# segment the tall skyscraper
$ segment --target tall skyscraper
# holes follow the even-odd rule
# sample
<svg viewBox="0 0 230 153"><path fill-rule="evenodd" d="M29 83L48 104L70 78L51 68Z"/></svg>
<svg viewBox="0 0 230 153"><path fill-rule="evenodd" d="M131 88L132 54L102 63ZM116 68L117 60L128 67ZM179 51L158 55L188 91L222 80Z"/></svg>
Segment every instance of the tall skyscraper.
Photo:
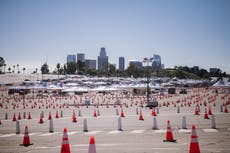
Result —
<svg viewBox="0 0 230 153"><path fill-rule="evenodd" d="M105 48L101 48L100 55L99 57L98 55L98 70L106 70L108 63L108 56L106 56L106 53Z"/></svg>
<svg viewBox="0 0 230 153"><path fill-rule="evenodd" d="M125 68L125 58L123 57L119 57L119 70L124 70Z"/></svg>
<svg viewBox="0 0 230 153"><path fill-rule="evenodd" d="M78 53L77 56L77 61L85 62L85 54L83 53Z"/></svg>
<svg viewBox="0 0 230 153"><path fill-rule="evenodd" d="M76 55L67 55L67 63L76 62Z"/></svg>
<svg viewBox="0 0 230 153"><path fill-rule="evenodd" d="M85 64L87 68L96 70L96 60L86 59L85 62Z"/></svg>
<svg viewBox="0 0 230 153"><path fill-rule="evenodd" d="M162 66L161 62L161 58L160 55L155 54L153 55L152 68L155 69L161 69L162 67L160 66Z"/></svg>

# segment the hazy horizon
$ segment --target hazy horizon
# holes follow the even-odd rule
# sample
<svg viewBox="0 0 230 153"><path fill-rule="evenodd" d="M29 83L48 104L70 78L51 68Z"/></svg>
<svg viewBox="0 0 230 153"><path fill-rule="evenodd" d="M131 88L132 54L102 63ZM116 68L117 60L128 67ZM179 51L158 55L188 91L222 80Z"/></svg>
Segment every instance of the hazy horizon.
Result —
<svg viewBox="0 0 230 153"><path fill-rule="evenodd" d="M86 59L93 59L97 60L101 47L105 47L110 63L118 65L118 56L124 56L127 68L129 60L137 60L142 61L144 57L151 57L155 54L159 54L163 63L167 69L176 66L197 66L208 70L212 67L220 68L223 71L230 73L230 65L229 61L230 53L230 1L226 0L193 0L189 1L179 0L112 0L97 0L93 1L87 0L52 0L48 1L44 0L37 1L23 0L19 1L15 0L2 0L0 3L0 48L1 56L6 60L7 68L20 63L20 68L25 67L32 72L37 68L40 70L41 65L47 61L52 71L55 68L57 63L66 64L66 58L68 54L85 53Z"/></svg>

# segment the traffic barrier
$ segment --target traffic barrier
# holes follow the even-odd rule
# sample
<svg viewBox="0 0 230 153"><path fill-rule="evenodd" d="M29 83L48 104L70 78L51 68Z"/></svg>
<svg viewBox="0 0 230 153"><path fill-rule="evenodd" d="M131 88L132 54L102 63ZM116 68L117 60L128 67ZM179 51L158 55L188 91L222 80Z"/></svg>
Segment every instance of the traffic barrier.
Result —
<svg viewBox="0 0 230 153"><path fill-rule="evenodd" d="M28 114L28 119L32 119L30 112Z"/></svg>
<svg viewBox="0 0 230 153"><path fill-rule="evenodd" d="M53 119L52 118L51 111L49 111L48 121L49 120Z"/></svg>
<svg viewBox="0 0 230 153"><path fill-rule="evenodd" d="M192 131L190 144L189 153L200 153L199 145L198 141L197 137L198 139L197 133L196 135L196 130L195 125L192 125Z"/></svg>
<svg viewBox="0 0 230 153"><path fill-rule="evenodd" d="M224 113L228 113L227 105L226 107L225 105Z"/></svg>
<svg viewBox="0 0 230 153"><path fill-rule="evenodd" d="M211 112L211 107L209 105L208 115L213 115L212 110Z"/></svg>
<svg viewBox="0 0 230 153"><path fill-rule="evenodd" d="M16 121L16 118L15 111L13 117L12 121Z"/></svg>
<svg viewBox="0 0 230 153"><path fill-rule="evenodd" d="M121 113L120 117L125 117L123 109L121 107Z"/></svg>
<svg viewBox="0 0 230 153"><path fill-rule="evenodd" d="M90 136L90 140L89 145L88 153L96 153L95 139L94 136Z"/></svg>
<svg viewBox="0 0 230 153"><path fill-rule="evenodd" d="M180 113L180 106L177 106L177 113Z"/></svg>
<svg viewBox="0 0 230 153"><path fill-rule="evenodd" d="M58 110L56 110L56 113L55 118L59 118Z"/></svg>
<svg viewBox="0 0 230 153"><path fill-rule="evenodd" d="M97 117L96 109L94 109L94 112L93 117Z"/></svg>
<svg viewBox="0 0 230 153"><path fill-rule="evenodd" d="M204 120L205 119L209 119L207 112L207 108L205 108Z"/></svg>
<svg viewBox="0 0 230 153"><path fill-rule="evenodd" d="M139 120L143 120L142 121L144 120L142 113L142 110L140 110Z"/></svg>
<svg viewBox="0 0 230 153"><path fill-rule="evenodd" d="M40 124L44 123L42 116L41 114L40 116L39 122Z"/></svg>
<svg viewBox="0 0 230 153"><path fill-rule="evenodd" d="M25 147L32 145L32 143L30 143L29 132L28 133L28 128L29 127L25 126L24 138L23 139L23 144L19 144L22 146L27 146Z"/></svg>
<svg viewBox="0 0 230 153"><path fill-rule="evenodd" d="M72 122L77 122L77 117L76 119L75 111L73 109Z"/></svg>
<svg viewBox="0 0 230 153"><path fill-rule="evenodd" d="M122 126L121 117L118 117L118 131L123 131Z"/></svg>
<svg viewBox="0 0 230 153"><path fill-rule="evenodd" d="M186 116L183 116L182 119L182 129L187 129L187 127Z"/></svg>
<svg viewBox="0 0 230 153"><path fill-rule="evenodd" d="M53 124L53 120L52 117L49 121L49 133L53 133L54 131Z"/></svg>
<svg viewBox="0 0 230 153"><path fill-rule="evenodd" d="M163 140L163 142L176 142L176 141L173 137L172 129L171 128L170 122L168 119L167 123L167 127L166 136L166 140Z"/></svg>
<svg viewBox="0 0 230 153"><path fill-rule="evenodd" d="M83 122L83 132L88 132L87 119L84 119Z"/></svg>
<svg viewBox="0 0 230 153"><path fill-rule="evenodd" d="M8 113L5 113L5 120L8 120Z"/></svg>
<svg viewBox="0 0 230 153"><path fill-rule="evenodd" d="M155 130L158 130L158 126L156 117L154 117L153 120L153 128L151 129Z"/></svg>
<svg viewBox="0 0 230 153"><path fill-rule="evenodd" d="M157 116L155 109L155 107L153 107L152 110L152 116Z"/></svg>
<svg viewBox="0 0 230 153"><path fill-rule="evenodd" d="M211 118L211 128L216 129L216 128L215 115L212 115Z"/></svg>
<svg viewBox="0 0 230 153"><path fill-rule="evenodd" d="M21 120L21 116L19 111L18 116L18 120Z"/></svg>
<svg viewBox="0 0 230 153"><path fill-rule="evenodd" d="M119 116L119 111L117 107L116 110L116 115Z"/></svg>
<svg viewBox="0 0 230 153"><path fill-rule="evenodd" d="M67 130L68 129L64 128L62 142L61 151L59 152L64 153L70 153L70 149L68 137Z"/></svg>
<svg viewBox="0 0 230 153"><path fill-rule="evenodd" d="M20 123L18 119L16 122L16 134L20 134Z"/></svg>

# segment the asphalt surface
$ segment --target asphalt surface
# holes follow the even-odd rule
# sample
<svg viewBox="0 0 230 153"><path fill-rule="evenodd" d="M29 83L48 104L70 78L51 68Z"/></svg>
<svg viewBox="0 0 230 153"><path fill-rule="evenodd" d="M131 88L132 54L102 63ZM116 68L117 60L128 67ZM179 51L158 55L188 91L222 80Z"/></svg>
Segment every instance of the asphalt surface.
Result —
<svg viewBox="0 0 230 153"><path fill-rule="evenodd" d="M226 104L229 100L230 94L216 94L211 91L198 90L194 90L185 95L173 96L169 98L157 98L161 107L159 107L159 114L155 117L157 121L158 130L153 130L153 118L151 109L139 107L144 98L140 97L127 98L123 97L117 98L123 103L122 107L125 117L121 118L123 131L118 131L118 118L121 112L121 108L117 105L115 109L113 105L108 106L104 105L97 108L93 106L88 107L84 106L76 107L78 106L60 107L60 104L74 104L74 99L69 98L60 100L50 99L37 99L33 100L29 99L24 100L25 109L23 109L23 101L11 99L7 96L9 103L5 98L2 102L3 107L0 110L0 118L2 123L0 126L0 153L22 152L35 153L53 153L60 152L62 141L63 129L67 128L70 147L71 152L76 152L87 153L89 146L89 139L91 135L95 135L96 148L97 152L104 153L169 153L180 153L189 152L189 147L191 139L191 128L193 124L196 126L200 151L204 153L230 153L230 113L225 113L220 111L220 105ZM84 95L88 98L92 96L94 100L104 104L107 102L112 105L116 99L110 96L104 97L96 95ZM211 129L211 119L204 119L204 109L210 106L213 114L215 115L216 129ZM163 142L166 138L167 121L170 121L175 143L171 142ZM23 141L25 126L28 125L30 141L33 145L26 147L20 145ZM11 121L15 112L17 118L19 111L21 116L20 125L20 134L15 134L16 128L16 122ZM49 123L48 116L50 111L52 115L54 132L49 134ZM187 129L181 129L183 116L186 116ZM83 132L83 119L87 119L88 132ZM200 106L200 115L194 115L195 109L197 102ZM38 124L42 110L44 113L44 124ZM139 115L135 112L138 108L138 114L142 110L144 121L139 120ZM73 110L78 118L76 123L72 122ZM94 110L99 111L100 115L93 118ZM58 111L59 118L55 118L56 111ZM26 112L26 119L23 119L23 112ZM29 111L32 119L27 119ZM8 116L8 120L4 120L6 112ZM79 97L75 101L77 103L81 101ZM163 105L164 103L169 104L168 107ZM178 107L180 107L180 113L177 112ZM62 110L63 117L59 117ZM119 115L116 114L116 108L119 112ZM79 116L79 109L81 112L81 116ZM203 105L207 102L207 107ZM36 101L37 105L33 105ZM190 103L190 108L187 104ZM227 108L229 111L229 104ZM39 104L41 107L39 110ZM33 106L36 108L30 108ZM124 103L128 106L127 108Z"/></svg>

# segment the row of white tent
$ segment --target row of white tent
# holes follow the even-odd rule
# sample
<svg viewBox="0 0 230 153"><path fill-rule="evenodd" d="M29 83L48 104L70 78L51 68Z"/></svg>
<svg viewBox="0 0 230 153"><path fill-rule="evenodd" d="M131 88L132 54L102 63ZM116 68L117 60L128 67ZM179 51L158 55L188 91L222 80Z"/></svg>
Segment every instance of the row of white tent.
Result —
<svg viewBox="0 0 230 153"><path fill-rule="evenodd" d="M220 80L216 82L216 83L212 85L212 87L217 88L230 88L230 82L225 79L220 79Z"/></svg>
<svg viewBox="0 0 230 153"><path fill-rule="evenodd" d="M38 82L32 85L26 86L12 86L8 88L18 90L22 89L37 90L58 90L64 92L99 92L114 91L123 90L121 91L132 89L146 89L147 85L145 81L141 80L134 80L130 82L129 83L125 82L116 83L111 85L106 85L106 83L96 83L94 87L88 87L86 82L84 85L79 85L78 83L74 83L70 82L65 84L58 82L53 84L49 84L42 82ZM152 80L149 84L149 88L153 90L156 89L161 89L165 87L175 86L174 85L173 83L177 82L184 84L194 83L198 83L201 81L193 80L179 80L174 78L171 82L165 83L156 83ZM225 79L222 79L218 81L211 87L217 88L221 87L230 88L230 82Z"/></svg>
<svg viewBox="0 0 230 153"><path fill-rule="evenodd" d="M147 85L146 83L138 83L134 84L115 84L108 86L98 86L94 88L90 88L86 86L77 86L77 83L75 87L73 83L71 86L65 86L65 85L61 87L53 84L44 86L42 85L37 84L32 86L13 86L9 87L9 89L22 90L27 90L25 89L34 90L59 90L63 92L98 92L115 91L122 91L132 89L146 89ZM163 87L158 84L149 84L150 89L162 89Z"/></svg>

